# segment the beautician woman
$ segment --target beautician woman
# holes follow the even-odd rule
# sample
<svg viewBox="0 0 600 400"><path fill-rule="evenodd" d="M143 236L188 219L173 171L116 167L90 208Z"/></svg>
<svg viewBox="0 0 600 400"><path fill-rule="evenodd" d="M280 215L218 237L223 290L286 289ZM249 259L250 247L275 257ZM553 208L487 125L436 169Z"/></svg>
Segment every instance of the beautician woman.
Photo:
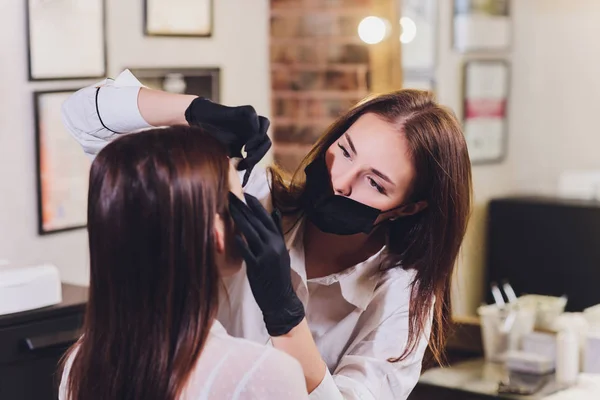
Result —
<svg viewBox="0 0 600 400"><path fill-rule="evenodd" d="M267 123L249 107L224 107L196 97L143 89L128 72L116 80L82 89L68 99L63 108L64 123L90 156L121 134L153 126L210 124L222 129L218 138L229 147L230 156L238 156L244 143L248 155L239 168L245 168L244 182L249 206L234 206L231 213L246 238L243 247L247 271L226 279L227 303L221 303L218 317L230 334L265 343L271 339L273 346L295 357L302 365L310 399L406 399L419 378L424 352L428 345L439 361L451 313L450 286L452 274L469 216L471 200L471 170L466 144L458 123L453 114L436 103L427 91L404 90L367 99L338 119L313 147L291 180L287 180L275 169L251 169L268 148ZM283 216L283 230L288 253L277 240L279 229L254 198L268 208L275 207Z"/></svg>

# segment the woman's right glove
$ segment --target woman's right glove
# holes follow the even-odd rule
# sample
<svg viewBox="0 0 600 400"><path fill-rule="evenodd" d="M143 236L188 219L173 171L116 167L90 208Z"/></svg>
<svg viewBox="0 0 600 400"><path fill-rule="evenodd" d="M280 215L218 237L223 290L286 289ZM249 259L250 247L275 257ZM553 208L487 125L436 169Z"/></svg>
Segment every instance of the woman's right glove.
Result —
<svg viewBox="0 0 600 400"><path fill-rule="evenodd" d="M237 166L237 170L246 170L242 184L245 185L253 168L264 156L271 146L271 141L267 134L270 123L268 119L258 115L253 107L248 105L235 107L225 106L200 97L193 100L185 112L185 118L190 125L194 126L211 125L216 134L216 139L227 147L230 157L242 157L241 149L245 146L246 156Z"/></svg>
<svg viewBox="0 0 600 400"><path fill-rule="evenodd" d="M262 312L265 324L270 336L280 336L287 333L304 319L305 313L303 305L297 296L292 286L290 270L290 257L286 247L281 229L281 215L277 210L270 216L256 197L245 194L247 205L236 196L230 193L229 199L231 215L237 228L243 235L245 240L236 235L237 244L242 256L246 262L247 274L251 289L257 303Z"/></svg>

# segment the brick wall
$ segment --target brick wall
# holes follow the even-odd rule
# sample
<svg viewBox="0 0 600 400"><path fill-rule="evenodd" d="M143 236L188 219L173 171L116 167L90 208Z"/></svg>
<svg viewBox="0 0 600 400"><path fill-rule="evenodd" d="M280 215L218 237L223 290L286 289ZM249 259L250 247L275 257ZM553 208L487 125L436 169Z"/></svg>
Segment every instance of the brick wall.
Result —
<svg viewBox="0 0 600 400"><path fill-rule="evenodd" d="M360 21L371 13L371 0L271 0L270 55L271 63L272 115L274 160L285 170L292 172L316 140L334 120L358 101L368 94L369 84L369 48L358 37L357 28Z"/></svg>

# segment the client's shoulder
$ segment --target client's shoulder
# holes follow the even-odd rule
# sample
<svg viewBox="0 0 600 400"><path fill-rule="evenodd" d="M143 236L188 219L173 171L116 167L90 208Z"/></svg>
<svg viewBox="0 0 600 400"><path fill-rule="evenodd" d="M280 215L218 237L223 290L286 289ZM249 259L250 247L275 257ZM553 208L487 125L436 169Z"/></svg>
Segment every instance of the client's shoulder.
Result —
<svg viewBox="0 0 600 400"><path fill-rule="evenodd" d="M230 336L220 324L215 321L201 354L196 368L190 382L190 393L198 393L211 385L216 390L221 387L226 392L244 393L247 397L240 398L255 398L263 396L269 398L306 399L306 391L302 369L298 361L287 354L268 345L261 344L245 339ZM222 397L232 397L223 395Z"/></svg>
<svg viewBox="0 0 600 400"><path fill-rule="evenodd" d="M205 351L217 350L220 354L227 353L233 356L238 360L242 357L247 360L262 361L268 358L271 362L277 360L285 364L297 363L296 359L281 351L276 349L270 345L258 343L254 341L229 335L223 326L219 322L215 320L205 347Z"/></svg>

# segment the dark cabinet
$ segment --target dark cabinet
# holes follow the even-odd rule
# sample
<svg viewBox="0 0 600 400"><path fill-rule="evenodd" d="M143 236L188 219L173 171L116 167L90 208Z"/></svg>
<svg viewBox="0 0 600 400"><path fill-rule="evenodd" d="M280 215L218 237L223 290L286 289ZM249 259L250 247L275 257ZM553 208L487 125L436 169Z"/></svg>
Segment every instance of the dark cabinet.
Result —
<svg viewBox="0 0 600 400"><path fill-rule="evenodd" d="M67 348L75 342L80 334L87 295L87 288L64 284L63 289L63 301L59 305L26 312L0 316L0 400L48 400L57 398L58 383L60 383L59 368L60 361Z"/></svg>

